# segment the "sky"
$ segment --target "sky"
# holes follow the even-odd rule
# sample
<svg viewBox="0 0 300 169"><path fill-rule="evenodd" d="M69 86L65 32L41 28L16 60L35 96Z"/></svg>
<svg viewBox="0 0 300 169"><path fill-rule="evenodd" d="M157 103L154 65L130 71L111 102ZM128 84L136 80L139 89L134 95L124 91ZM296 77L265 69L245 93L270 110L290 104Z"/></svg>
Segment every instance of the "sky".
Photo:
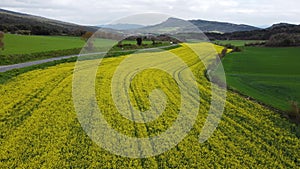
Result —
<svg viewBox="0 0 300 169"><path fill-rule="evenodd" d="M183 19L202 19L206 20L230 22L240 24L247 24L257 26L268 26L276 23L283 22L287 23L300 24L300 1L298 0L190 0L186 1L182 0L75 0L49 0L45 1L37 0L1 0L0 8L37 15L49 18L85 25L97 25L108 24L121 18L135 14L152 13L160 13ZM159 22L160 20L153 20L149 19L153 22ZM139 22L138 24L149 24L147 23Z"/></svg>

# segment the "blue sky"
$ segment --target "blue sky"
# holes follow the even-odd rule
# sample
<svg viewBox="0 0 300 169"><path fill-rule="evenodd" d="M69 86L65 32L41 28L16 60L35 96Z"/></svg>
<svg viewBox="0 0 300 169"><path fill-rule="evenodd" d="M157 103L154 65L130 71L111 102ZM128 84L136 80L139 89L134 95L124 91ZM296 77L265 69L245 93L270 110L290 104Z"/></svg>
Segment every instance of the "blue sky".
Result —
<svg viewBox="0 0 300 169"><path fill-rule="evenodd" d="M190 0L186 1L180 0L99 0L50 0L46 1L36 0L1 0L0 8L33 14L55 19L81 24L90 25L98 25L105 24L117 19L135 14L154 12L157 13L162 13L184 19L200 19L222 21L259 26L265 26L280 22L286 22L300 24L300 9L300 0L226 0Z"/></svg>

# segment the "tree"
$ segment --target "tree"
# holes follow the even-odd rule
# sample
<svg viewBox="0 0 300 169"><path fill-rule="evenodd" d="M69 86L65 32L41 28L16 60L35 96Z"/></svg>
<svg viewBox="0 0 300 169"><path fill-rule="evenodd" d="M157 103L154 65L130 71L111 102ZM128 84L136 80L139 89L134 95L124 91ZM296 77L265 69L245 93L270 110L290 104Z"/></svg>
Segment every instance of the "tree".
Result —
<svg viewBox="0 0 300 169"><path fill-rule="evenodd" d="M267 46L276 47L280 47L295 46L299 46L300 44L300 36L296 34L281 33L277 33L279 34L272 35L266 44Z"/></svg>
<svg viewBox="0 0 300 169"><path fill-rule="evenodd" d="M0 47L3 51L4 49L4 41L3 43L4 36L4 32L0 31Z"/></svg>
<svg viewBox="0 0 300 169"><path fill-rule="evenodd" d="M140 46L142 45L142 41L143 41L141 37L139 37L135 40L137 41L137 45Z"/></svg>
<svg viewBox="0 0 300 169"><path fill-rule="evenodd" d="M123 47L123 41L122 40L118 42L117 46L121 48Z"/></svg>
<svg viewBox="0 0 300 169"><path fill-rule="evenodd" d="M291 107L291 109L289 113L288 111L288 115L291 120L299 124L300 124L300 109L298 103L295 101L290 101Z"/></svg>
<svg viewBox="0 0 300 169"><path fill-rule="evenodd" d="M92 51L94 49L94 45L92 41L91 40L87 42L86 49L90 51Z"/></svg>
<svg viewBox="0 0 300 169"><path fill-rule="evenodd" d="M225 47L221 52L219 55L219 56L221 60L224 56L225 58L226 53L227 55L227 50L229 50Z"/></svg>
<svg viewBox="0 0 300 169"><path fill-rule="evenodd" d="M93 35L93 32L88 32L84 33L81 37L81 39L87 42L89 38Z"/></svg>
<svg viewBox="0 0 300 169"><path fill-rule="evenodd" d="M155 37L151 37L150 40L152 41L152 45L155 45L156 43Z"/></svg>

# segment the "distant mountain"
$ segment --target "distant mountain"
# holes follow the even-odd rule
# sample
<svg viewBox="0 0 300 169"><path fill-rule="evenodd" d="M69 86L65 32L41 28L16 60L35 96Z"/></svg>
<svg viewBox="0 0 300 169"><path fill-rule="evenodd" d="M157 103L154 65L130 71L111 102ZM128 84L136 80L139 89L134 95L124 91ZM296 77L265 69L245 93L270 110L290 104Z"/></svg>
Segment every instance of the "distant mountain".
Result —
<svg viewBox="0 0 300 169"><path fill-rule="evenodd" d="M170 18L165 21L156 25L143 27L142 25L126 24L119 24L102 26L105 28L100 29L100 34L102 34L111 37L118 35L118 37L141 33L142 34L169 34L178 35L182 40L187 39L192 39L196 36L199 40L203 36L197 33L199 29L207 35L211 39L236 39L245 40L249 39L258 40L268 40L272 35L280 33L296 34L300 34L300 25L296 25L285 23L281 23L275 24L268 28L262 29L247 25L241 25L229 23L200 20L194 20L188 21L174 18ZM25 34L46 35L67 35L80 36L87 31L96 32L100 27L85 26L64 22L37 16L0 9L0 31Z"/></svg>
<svg viewBox="0 0 300 169"><path fill-rule="evenodd" d="M132 29L130 30L124 31L125 33L136 34L142 33L143 34L148 34L146 33L155 34L175 34L182 31L187 30L189 29L186 21L174 18L169 18L169 19L159 24L148 26L136 29Z"/></svg>
<svg viewBox="0 0 300 169"><path fill-rule="evenodd" d="M107 25L100 25L97 27L104 28L108 28L118 30L124 30L137 29L145 27L146 26L135 24L109 24Z"/></svg>
<svg viewBox="0 0 300 169"><path fill-rule="evenodd" d="M139 32L146 33L144 32L155 33L166 33L173 34L187 32L198 32L196 31L200 30L203 32L210 32L225 33L239 31L245 31L260 30L260 28L255 27L247 25L240 25L228 23L200 20L193 20L187 21L175 18L170 18L165 21L159 24L138 29L134 30L135 32Z"/></svg>
<svg viewBox="0 0 300 169"><path fill-rule="evenodd" d="M286 23L277 23L279 24L274 24L270 27L266 29L273 29L286 27L286 28L290 27L297 26L297 25Z"/></svg>
<svg viewBox="0 0 300 169"><path fill-rule="evenodd" d="M300 35L300 25L296 25L284 23L278 23L280 24L275 24L268 28L259 30L248 31L244 31L228 33L223 34L211 33L205 34L212 40L216 39L223 40L266 40L270 39L270 37L274 35L283 33L295 35Z"/></svg>
<svg viewBox="0 0 300 169"><path fill-rule="evenodd" d="M24 32L37 35L70 35L79 36L86 31L90 31L94 32L98 29L94 27L83 26L75 24L60 21L49 19L42 17L26 14L0 9L0 30L15 33L21 32L20 33Z"/></svg>
<svg viewBox="0 0 300 169"><path fill-rule="evenodd" d="M259 30L260 28L252 26L241 24L237 24L222 22L211 21L201 20L190 20L191 23L198 27L201 31L206 32L216 32L227 33L241 31L246 31Z"/></svg>
<svg viewBox="0 0 300 169"><path fill-rule="evenodd" d="M269 25L259 25L258 28L265 29L271 26Z"/></svg>

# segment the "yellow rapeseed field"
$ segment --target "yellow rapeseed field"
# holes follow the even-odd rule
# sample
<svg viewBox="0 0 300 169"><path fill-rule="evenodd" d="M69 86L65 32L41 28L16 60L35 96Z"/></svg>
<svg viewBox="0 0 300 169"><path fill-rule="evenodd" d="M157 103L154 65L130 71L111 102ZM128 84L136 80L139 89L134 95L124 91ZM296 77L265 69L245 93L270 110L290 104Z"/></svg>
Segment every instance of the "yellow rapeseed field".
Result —
<svg viewBox="0 0 300 169"><path fill-rule="evenodd" d="M75 63L66 63L44 69L31 71L20 75L0 85L0 168L219 168L223 167L240 168L296 168L300 166L300 141L295 132L296 125L292 124L288 120L256 103L248 100L234 93L228 91L224 114L217 128L211 137L205 143L199 143L199 137L208 114L211 97L211 84L205 77L205 68L203 64L193 51L184 44L180 47L167 52L179 57L189 67L180 67L171 58L163 58L163 51L152 54L153 62L161 59L161 66L174 70L173 75L161 70L153 68L142 70L131 79L127 73L122 76L124 81L130 81L128 97L134 108L146 112L151 106L149 95L155 89L160 89L168 100L160 106L165 109L157 119L144 123L134 122L123 117L119 112L112 95L118 94L118 91L113 91L111 85L123 84L122 79L112 80L119 65L130 56L125 56L103 59L97 73L95 83L95 91L98 105L109 125L117 131L131 137L145 138L162 134L173 124L177 117L181 102L180 90L177 83L187 75L188 70L192 72L197 83L200 99L200 106L196 121L188 135L173 148L157 156L146 158L131 158L115 155L93 142L83 129L77 117L73 103L72 90L72 85ZM212 63L215 57L200 56L201 59L210 59ZM142 65L147 63L133 62L132 67ZM206 44L190 44L205 49ZM135 55L142 57L148 53L140 53ZM223 48L215 46L219 53ZM205 55L205 51L199 54ZM129 70L131 65L127 65Z"/></svg>

